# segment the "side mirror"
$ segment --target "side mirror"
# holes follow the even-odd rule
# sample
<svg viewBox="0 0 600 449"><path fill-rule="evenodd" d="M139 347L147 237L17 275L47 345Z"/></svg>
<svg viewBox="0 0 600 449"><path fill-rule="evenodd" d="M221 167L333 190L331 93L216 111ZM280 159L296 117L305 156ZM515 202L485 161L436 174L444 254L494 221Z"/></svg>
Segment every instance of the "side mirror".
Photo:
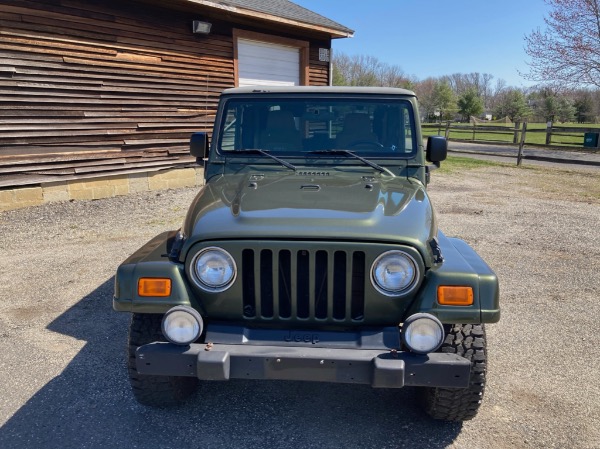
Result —
<svg viewBox="0 0 600 449"><path fill-rule="evenodd" d="M426 160L433 163L438 166L440 162L445 160L447 156L447 141L445 137L439 136L430 136L427 141L426 154Z"/></svg>
<svg viewBox="0 0 600 449"><path fill-rule="evenodd" d="M204 159L208 157L208 151L209 147L208 142L208 134L203 132L198 132L192 134L190 138L190 154L198 159Z"/></svg>

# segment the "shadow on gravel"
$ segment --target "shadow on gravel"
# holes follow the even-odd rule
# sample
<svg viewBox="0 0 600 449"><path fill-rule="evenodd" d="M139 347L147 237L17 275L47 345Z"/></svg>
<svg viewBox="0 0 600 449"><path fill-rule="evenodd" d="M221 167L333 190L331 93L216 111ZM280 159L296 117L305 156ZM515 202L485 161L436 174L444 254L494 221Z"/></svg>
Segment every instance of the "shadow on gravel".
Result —
<svg viewBox="0 0 600 449"><path fill-rule="evenodd" d="M461 432L461 425L430 421L414 404L415 390L378 390L365 386L292 382L233 381L223 383L206 383L192 400L175 409L149 409L138 405L130 393L125 367L125 345L129 315L112 311L111 306L113 279L109 279L49 325L49 330L88 342L62 373L37 392L0 430L0 447L4 449L40 447L49 448L126 448L138 447L161 448L177 447L236 448L328 448L333 447L354 448L435 448L449 446Z"/></svg>

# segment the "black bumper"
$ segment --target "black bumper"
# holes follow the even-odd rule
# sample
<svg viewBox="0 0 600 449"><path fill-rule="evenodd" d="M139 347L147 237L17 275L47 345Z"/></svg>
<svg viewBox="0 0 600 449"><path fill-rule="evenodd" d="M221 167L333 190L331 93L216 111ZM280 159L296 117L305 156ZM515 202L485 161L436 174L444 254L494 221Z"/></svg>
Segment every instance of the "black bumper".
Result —
<svg viewBox="0 0 600 449"><path fill-rule="evenodd" d="M470 362L464 358L454 354L436 353L421 355L403 352L396 353L373 349L350 349L280 346L213 344L195 344L185 347L158 342L139 347L136 353L138 373L146 375L197 377L202 380L256 379L310 381L365 384L380 388L400 388L404 386L419 386L461 388L468 388L470 375Z"/></svg>

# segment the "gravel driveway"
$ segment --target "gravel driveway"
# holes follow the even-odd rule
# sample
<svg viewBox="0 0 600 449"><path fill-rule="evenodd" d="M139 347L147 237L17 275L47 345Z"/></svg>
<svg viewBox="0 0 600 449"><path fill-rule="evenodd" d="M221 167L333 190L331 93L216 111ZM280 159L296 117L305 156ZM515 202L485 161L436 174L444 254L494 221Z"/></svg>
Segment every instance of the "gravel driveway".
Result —
<svg viewBox="0 0 600 449"><path fill-rule="evenodd" d="M466 239L494 267L501 281L502 320L488 327L490 368L486 396L478 417L462 425L431 421L413 404L414 390L384 391L358 386L289 382L234 381L204 385L194 400L177 409L159 410L142 408L131 398L125 369L125 343L129 316L111 311L113 273L120 261L160 231L179 227L195 189L148 193L97 201L58 203L0 214L2 256L0 282L0 448L135 448L150 447L265 448L396 448L600 448L600 353L597 346L600 314L600 172L573 172L507 167L483 167L463 172L457 169L434 174L430 190L444 233Z"/></svg>

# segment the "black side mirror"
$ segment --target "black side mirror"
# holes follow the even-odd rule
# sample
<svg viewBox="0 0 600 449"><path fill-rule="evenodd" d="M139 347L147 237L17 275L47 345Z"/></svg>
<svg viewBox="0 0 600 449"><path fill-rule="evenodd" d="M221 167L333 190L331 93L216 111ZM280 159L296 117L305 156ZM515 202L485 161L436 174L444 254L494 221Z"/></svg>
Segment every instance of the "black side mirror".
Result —
<svg viewBox="0 0 600 449"><path fill-rule="evenodd" d="M439 136L430 136L428 138L426 150L426 160L433 163L438 166L440 162L445 160L447 156L447 141L445 137Z"/></svg>
<svg viewBox="0 0 600 449"><path fill-rule="evenodd" d="M208 156L208 151L209 147L208 142L208 134L204 132L198 132L192 134L190 140L190 154L198 159L206 159Z"/></svg>

